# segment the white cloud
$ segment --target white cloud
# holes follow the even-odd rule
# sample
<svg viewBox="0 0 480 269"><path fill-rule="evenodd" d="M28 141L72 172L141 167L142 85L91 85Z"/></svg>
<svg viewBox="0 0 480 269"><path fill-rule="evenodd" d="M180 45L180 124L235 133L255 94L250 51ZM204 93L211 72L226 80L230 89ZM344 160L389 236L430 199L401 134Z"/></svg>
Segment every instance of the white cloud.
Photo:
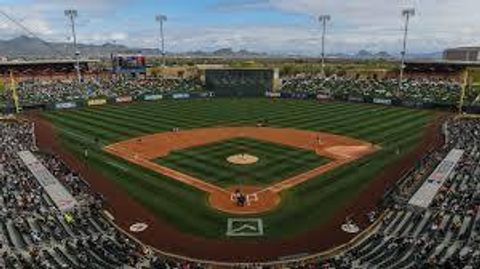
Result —
<svg viewBox="0 0 480 269"><path fill-rule="evenodd" d="M22 8L18 6L6 6L0 5L0 9L7 14L7 15L18 23L22 25L32 32L40 36L45 36L52 35L56 33L55 28L49 20L41 15L36 9ZM0 15L0 36L8 38L10 37L27 34L24 30L19 27L18 25L8 18L1 14Z"/></svg>
<svg viewBox="0 0 480 269"><path fill-rule="evenodd" d="M223 47L271 52L290 52L319 55L320 27L315 18L318 14L329 13L333 18L328 26L327 51L331 53L342 52L354 53L361 49L367 49L376 51L383 50L393 53L399 53L401 45L403 19L401 15L401 9L408 6L414 6L418 12L411 21L409 37L409 52L425 52L440 51L447 47L480 44L480 28L477 24L480 20L480 0L309 0L219 0L212 9L214 13L239 12L238 16L242 16L241 11L270 10L288 18L295 18L291 25L275 25L271 20L267 23L238 22L234 25L219 21L217 26L207 23L188 24L185 20L181 24L171 19L166 26L167 50L174 51L217 49ZM119 10L119 6L134 5L139 1L127 0L36 0L29 4L19 2L15 4L0 4L0 8L7 11L25 24L28 28L49 41L65 41L70 34L67 21L63 14L63 9L74 8L81 10L78 21L79 42L101 44L115 40L120 43L136 47L157 47L158 31L152 22L146 23L139 14L118 14L118 17L112 18ZM25 33L0 16L0 36L6 38ZM173 14L168 17L174 17L182 14Z"/></svg>

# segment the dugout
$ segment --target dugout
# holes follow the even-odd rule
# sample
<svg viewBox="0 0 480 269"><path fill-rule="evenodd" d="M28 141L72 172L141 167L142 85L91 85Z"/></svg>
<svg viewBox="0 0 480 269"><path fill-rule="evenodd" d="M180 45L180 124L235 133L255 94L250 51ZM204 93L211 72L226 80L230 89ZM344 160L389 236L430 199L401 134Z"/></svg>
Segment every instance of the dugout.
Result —
<svg viewBox="0 0 480 269"><path fill-rule="evenodd" d="M273 91L275 78L278 78L278 70L266 68L222 68L218 69L205 69L205 81L206 89L211 92L220 97L255 97L264 96L267 91Z"/></svg>

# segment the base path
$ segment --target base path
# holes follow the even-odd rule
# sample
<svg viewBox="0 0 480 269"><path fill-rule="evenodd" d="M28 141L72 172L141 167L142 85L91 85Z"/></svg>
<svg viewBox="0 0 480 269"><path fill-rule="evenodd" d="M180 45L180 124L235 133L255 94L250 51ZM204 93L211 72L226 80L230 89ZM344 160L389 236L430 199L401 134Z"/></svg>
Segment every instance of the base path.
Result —
<svg viewBox="0 0 480 269"><path fill-rule="evenodd" d="M263 240L255 241L212 239L191 235L180 230L169 222L160 218L137 201L133 199L129 193L111 179L106 177L100 171L87 167L82 160L64 148L54 127L50 122L35 114L29 114L29 118L36 123L35 132L38 144L42 151L57 155L72 169L80 174L90 185L92 189L105 196L107 203L107 208L115 218L115 223L128 232L131 225L139 222L148 224L148 229L140 233L131 234L146 244L166 252L177 254L199 259L229 262L241 262L268 261L277 260L281 257L299 253L307 253L312 254L331 249L352 239L356 235L346 233L340 229L347 216L354 219L362 230L371 224L365 215L372 210L377 210L378 203L382 200L386 190L393 186L398 179L421 159L426 152L442 145L443 137L439 131L443 122L441 115L437 114L436 120L427 127L422 140L414 150L403 157L400 161L388 166L380 173L355 197L343 207L336 212L328 222L317 226L296 236L275 240Z"/></svg>
<svg viewBox="0 0 480 269"><path fill-rule="evenodd" d="M256 214L272 210L281 202L279 193L345 164L374 152L379 148L370 143L343 136L302 130L283 128L249 127L228 127L226 128L207 128L173 132L167 132L144 136L112 144L105 147L105 151L136 164L155 171L176 180L197 188L209 194L209 202L211 206L219 210L233 214ZM320 156L329 158L331 162L289 178L276 180L277 183L261 189L253 186L238 186L234 188L225 189L201 179L188 175L176 170L157 164L152 160L166 156L173 151L189 148L238 137L246 137L313 151ZM247 203L243 206L237 206L231 194L238 189L247 196Z"/></svg>

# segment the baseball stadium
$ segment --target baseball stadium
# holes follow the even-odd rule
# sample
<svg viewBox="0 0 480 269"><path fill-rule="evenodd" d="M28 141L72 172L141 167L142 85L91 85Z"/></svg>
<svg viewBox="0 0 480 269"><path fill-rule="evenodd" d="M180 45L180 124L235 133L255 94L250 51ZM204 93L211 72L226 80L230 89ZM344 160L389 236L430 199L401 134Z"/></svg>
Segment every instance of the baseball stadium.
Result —
<svg viewBox="0 0 480 269"><path fill-rule="evenodd" d="M161 47L156 55L111 53L110 58L80 59L75 36L73 59L38 59L0 62L0 208L0 268L374 268L480 268L480 61L406 59L406 46L399 59L368 61L325 57L322 44L322 57L301 59L267 57L248 59L208 57L194 58L166 54L163 45L163 26L167 16L159 15L155 17L161 28ZM65 10L74 34L77 10ZM411 8L400 12L405 19L405 47ZM322 15L323 38L330 15ZM14 24L22 23L0 10Z"/></svg>

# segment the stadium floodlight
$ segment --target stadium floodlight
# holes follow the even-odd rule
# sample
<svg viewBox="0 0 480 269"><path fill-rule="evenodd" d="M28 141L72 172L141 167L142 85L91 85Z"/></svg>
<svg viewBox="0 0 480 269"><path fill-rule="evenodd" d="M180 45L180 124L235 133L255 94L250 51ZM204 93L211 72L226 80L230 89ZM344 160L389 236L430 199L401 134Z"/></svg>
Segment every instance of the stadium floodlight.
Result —
<svg viewBox="0 0 480 269"><path fill-rule="evenodd" d="M75 25L75 19L78 15L78 14L77 10L71 9L69 10L65 10L64 13L69 19L71 24L72 35L73 39L74 56L75 62L75 67L77 75L77 78L80 83L81 80L81 76L79 60L79 56L80 54L77 48L77 43Z"/></svg>
<svg viewBox="0 0 480 269"><path fill-rule="evenodd" d="M162 59L162 65L165 66L165 43L164 36L163 23L167 21L167 16L160 14L155 17L156 21L159 22L160 30L160 40L161 44L159 44L159 50L161 51Z"/></svg>
<svg viewBox="0 0 480 269"><path fill-rule="evenodd" d="M407 45L407 40L409 23L411 16L412 18L415 14L415 9L413 8L402 9L402 16L405 17L405 24L403 42L403 46L401 54L401 61L399 79L399 91L403 90L402 89L403 75L404 75L405 61Z"/></svg>
<svg viewBox="0 0 480 269"><path fill-rule="evenodd" d="M322 77L325 77L325 43L326 27L326 23L331 20L331 16L326 14L324 15L320 15L318 18L319 20L322 24L322 30L321 53L321 73Z"/></svg>

